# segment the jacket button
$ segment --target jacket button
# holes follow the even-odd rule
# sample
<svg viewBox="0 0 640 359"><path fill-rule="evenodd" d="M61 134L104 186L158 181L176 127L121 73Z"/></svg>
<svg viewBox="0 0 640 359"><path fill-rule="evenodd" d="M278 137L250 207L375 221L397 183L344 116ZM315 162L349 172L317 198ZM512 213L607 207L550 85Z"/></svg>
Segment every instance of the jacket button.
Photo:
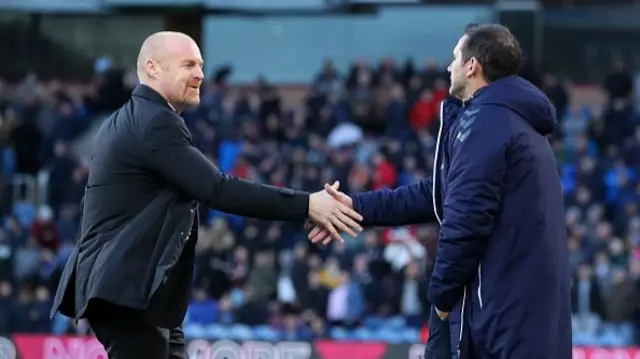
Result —
<svg viewBox="0 0 640 359"><path fill-rule="evenodd" d="M184 236L184 232L182 232L181 231L180 236Z"/></svg>
<svg viewBox="0 0 640 359"><path fill-rule="evenodd" d="M194 213L194 209L192 209L189 211L193 214Z"/></svg>

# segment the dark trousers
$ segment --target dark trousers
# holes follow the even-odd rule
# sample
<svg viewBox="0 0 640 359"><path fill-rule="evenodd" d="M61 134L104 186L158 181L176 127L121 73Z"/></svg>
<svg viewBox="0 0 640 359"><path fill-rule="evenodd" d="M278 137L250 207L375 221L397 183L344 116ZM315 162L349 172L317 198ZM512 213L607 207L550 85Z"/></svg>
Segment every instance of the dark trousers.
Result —
<svg viewBox="0 0 640 359"><path fill-rule="evenodd" d="M449 321L440 319L437 314L434 306L432 304L429 323L429 335L427 344L425 350L424 359L450 359L455 358L456 354L451 352L451 339Z"/></svg>
<svg viewBox="0 0 640 359"><path fill-rule="evenodd" d="M106 350L109 359L138 359L142 358L157 359L188 359L186 348L184 334L181 328L167 329L157 327L151 324L135 311L109 305L101 305L101 312L92 311L92 315L86 315L90 326L96 337Z"/></svg>

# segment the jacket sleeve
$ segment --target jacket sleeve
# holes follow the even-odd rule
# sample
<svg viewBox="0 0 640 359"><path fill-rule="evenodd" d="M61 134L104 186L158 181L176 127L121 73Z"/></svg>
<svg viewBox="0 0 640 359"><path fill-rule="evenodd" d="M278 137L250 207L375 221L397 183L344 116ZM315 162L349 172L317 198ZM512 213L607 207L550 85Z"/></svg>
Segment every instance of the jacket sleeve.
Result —
<svg viewBox="0 0 640 359"><path fill-rule="evenodd" d="M462 298L464 287L470 283L476 273L494 225L494 219L500 207L501 195L501 184L506 171L506 157L509 144L509 131L499 110L490 107L481 109L474 117L461 119L459 126L460 132L451 137L450 154L446 180L446 190L443 202L443 215L433 272L428 293L429 300L441 311L449 312L456 302Z"/></svg>
<svg viewBox="0 0 640 359"><path fill-rule="evenodd" d="M309 201L309 193L259 184L224 174L197 149L191 143L191 136L181 119L167 114L162 114L150 120L143 134L143 143L147 151L148 165L161 176L190 196L213 209L233 214L269 220L297 221L302 223L307 217Z"/></svg>
<svg viewBox="0 0 640 359"><path fill-rule="evenodd" d="M432 200L432 177L426 179L414 184L401 186L394 189L383 189L352 194L349 196L352 198L354 209L363 216L362 224L366 226L397 226L428 222L435 218Z"/></svg>

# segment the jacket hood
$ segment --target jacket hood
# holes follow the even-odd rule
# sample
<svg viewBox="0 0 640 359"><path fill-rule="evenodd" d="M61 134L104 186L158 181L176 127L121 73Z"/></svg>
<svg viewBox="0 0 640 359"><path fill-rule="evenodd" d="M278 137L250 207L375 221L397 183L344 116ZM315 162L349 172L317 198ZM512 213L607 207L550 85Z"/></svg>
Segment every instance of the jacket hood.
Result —
<svg viewBox="0 0 640 359"><path fill-rule="evenodd" d="M468 103L473 107L481 105L496 105L508 108L522 117L535 129L541 134L546 135L553 133L557 125L556 112L555 106L551 103L547 96L530 82L518 76L510 76L496 81L477 91Z"/></svg>

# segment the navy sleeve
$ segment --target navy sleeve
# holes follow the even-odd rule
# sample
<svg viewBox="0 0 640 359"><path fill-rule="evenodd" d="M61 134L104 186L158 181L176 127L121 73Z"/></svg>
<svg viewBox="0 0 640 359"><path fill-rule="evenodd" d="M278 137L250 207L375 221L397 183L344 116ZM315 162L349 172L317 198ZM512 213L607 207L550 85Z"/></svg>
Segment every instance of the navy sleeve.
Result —
<svg viewBox="0 0 640 359"><path fill-rule="evenodd" d="M397 226L420 223L431 221L435 219L432 200L432 178L430 177L417 183L398 187L394 189L383 189L365 192L356 193L350 195L353 201L354 209L363 216L363 221L361 222L363 226Z"/></svg>
<svg viewBox="0 0 640 359"><path fill-rule="evenodd" d="M462 297L465 286L470 283L477 270L494 226L494 219L500 207L501 195L501 184L506 171L506 157L510 134L500 110L494 107L484 107L472 118L462 118L459 126L460 132L451 138L450 153L443 204L443 214L434 267L428 293L429 300L441 311L448 312Z"/></svg>

